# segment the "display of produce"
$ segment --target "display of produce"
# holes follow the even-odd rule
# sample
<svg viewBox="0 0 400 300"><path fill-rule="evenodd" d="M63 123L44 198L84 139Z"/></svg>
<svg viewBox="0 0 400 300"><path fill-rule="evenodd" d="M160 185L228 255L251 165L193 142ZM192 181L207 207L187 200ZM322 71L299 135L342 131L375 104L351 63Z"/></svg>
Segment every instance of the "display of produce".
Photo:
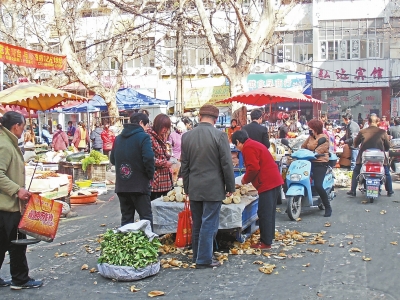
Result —
<svg viewBox="0 0 400 300"><path fill-rule="evenodd" d="M98 260L99 263L106 263L112 265L133 267L137 269L142 268L154 263L158 262L158 248L162 245L156 237L151 242L143 231L123 233L116 233L112 230L108 230L103 236L103 240L101 243L101 254Z"/></svg>
<svg viewBox="0 0 400 300"><path fill-rule="evenodd" d="M85 153L81 152L77 152L79 153L74 153L67 156L66 159L67 162L79 162L83 159L85 158Z"/></svg>
<svg viewBox="0 0 400 300"><path fill-rule="evenodd" d="M89 153L91 154L87 157L85 157L81 160L82 166L82 170L85 171L87 170L88 165L93 164L99 164L104 161L108 161L108 156L104 155L98 151L94 150L93 150Z"/></svg>
<svg viewBox="0 0 400 300"><path fill-rule="evenodd" d="M236 187L235 191L231 196L227 197L222 201L224 205L225 204L237 204L241 203L241 196L253 196L257 193L255 189L252 185L246 185L240 186L242 185L236 185Z"/></svg>

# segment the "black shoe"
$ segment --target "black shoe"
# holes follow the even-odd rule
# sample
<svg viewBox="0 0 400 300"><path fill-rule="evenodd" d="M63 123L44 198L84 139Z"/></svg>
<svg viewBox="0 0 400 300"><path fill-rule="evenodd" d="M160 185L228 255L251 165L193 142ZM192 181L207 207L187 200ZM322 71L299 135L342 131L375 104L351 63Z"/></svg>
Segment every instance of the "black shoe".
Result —
<svg viewBox="0 0 400 300"><path fill-rule="evenodd" d="M213 260L211 264L196 264L196 269L201 269L212 268L221 266L221 263L217 260Z"/></svg>
<svg viewBox="0 0 400 300"><path fill-rule="evenodd" d="M350 196L355 197L356 196L356 192L348 191L346 194Z"/></svg>
<svg viewBox="0 0 400 300"><path fill-rule="evenodd" d="M4 280L0 278L0 287L6 287L11 285L11 280Z"/></svg>
<svg viewBox="0 0 400 300"><path fill-rule="evenodd" d="M392 192L387 192L387 196L390 197L393 195L394 195L394 191L390 191Z"/></svg>
<svg viewBox="0 0 400 300"><path fill-rule="evenodd" d="M330 206L329 208L325 208L325 212L324 217L331 217L332 212L332 208Z"/></svg>

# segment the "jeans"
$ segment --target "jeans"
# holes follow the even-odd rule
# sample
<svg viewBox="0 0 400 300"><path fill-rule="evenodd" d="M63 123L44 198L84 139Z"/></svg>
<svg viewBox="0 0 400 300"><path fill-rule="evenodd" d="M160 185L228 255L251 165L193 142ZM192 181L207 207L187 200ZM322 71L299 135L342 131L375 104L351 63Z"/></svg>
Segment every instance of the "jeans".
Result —
<svg viewBox="0 0 400 300"><path fill-rule="evenodd" d="M26 257L26 252L27 246L17 245L11 243L11 241L16 239L18 233L18 239L25 239L27 235L18 232L18 225L21 218L20 212L12 212L0 211L0 269L5 259L5 254L8 250L10 258L10 271L13 283L18 285L27 283L30 279L28 275L29 271L28 265Z"/></svg>
<svg viewBox="0 0 400 300"><path fill-rule="evenodd" d="M137 211L141 220L149 220L153 229L153 217L152 213L150 196L146 194L136 193L130 193L124 192L122 193L117 193L119 198L121 214L121 226L131 223L133 223L136 221L134 219L135 211Z"/></svg>
<svg viewBox="0 0 400 300"><path fill-rule="evenodd" d="M356 165L356 161L359 151L359 149L351 149L351 165L350 170L353 171Z"/></svg>
<svg viewBox="0 0 400 300"><path fill-rule="evenodd" d="M222 202L220 201L196 201L190 200L190 204L192 215L193 224L192 233L193 262L197 264L212 264L213 246L213 241L219 225L219 218Z"/></svg>
<svg viewBox="0 0 400 300"><path fill-rule="evenodd" d="M259 194L258 209L257 213L259 218L260 240L263 244L271 245L275 235L275 224L276 206L278 197L281 191L281 185L270 190L268 190Z"/></svg>
<svg viewBox="0 0 400 300"><path fill-rule="evenodd" d="M354 169L353 172L352 177L351 188L351 192L355 193L356 191L357 186L358 182L357 178L360 173L362 165L361 164L357 164ZM385 190L390 193L394 192L393 191L392 184L392 180L390 172L390 168L388 165L384 165L385 177L386 177L385 186Z"/></svg>

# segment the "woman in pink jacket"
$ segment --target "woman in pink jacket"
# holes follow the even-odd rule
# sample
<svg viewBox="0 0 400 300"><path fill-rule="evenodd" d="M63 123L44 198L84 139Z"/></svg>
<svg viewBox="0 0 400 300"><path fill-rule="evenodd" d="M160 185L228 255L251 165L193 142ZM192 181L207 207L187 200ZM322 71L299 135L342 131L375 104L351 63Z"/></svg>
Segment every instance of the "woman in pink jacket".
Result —
<svg viewBox="0 0 400 300"><path fill-rule="evenodd" d="M62 130L62 125L58 123L56 132L53 135L52 144L52 148L56 151L63 150L61 151L66 150L69 144L68 142L68 138L67 134L63 131Z"/></svg>
<svg viewBox="0 0 400 300"><path fill-rule="evenodd" d="M78 150L83 151L87 151L89 143L90 142L88 130L87 131L85 123L80 121L78 124L78 128L76 130L73 138L72 143Z"/></svg>

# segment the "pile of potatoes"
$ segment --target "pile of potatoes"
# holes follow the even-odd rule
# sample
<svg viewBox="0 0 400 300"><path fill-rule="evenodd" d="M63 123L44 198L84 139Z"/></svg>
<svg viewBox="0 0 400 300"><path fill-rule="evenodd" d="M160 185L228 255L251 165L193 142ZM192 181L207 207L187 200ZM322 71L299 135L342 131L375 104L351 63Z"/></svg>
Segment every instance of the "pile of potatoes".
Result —
<svg viewBox="0 0 400 300"><path fill-rule="evenodd" d="M225 198L225 200L221 201L225 204L232 204L230 203L239 204L241 201L241 197L242 195L246 195L248 192L248 187L246 186L241 186L240 188L236 188L234 193L229 197Z"/></svg>
<svg viewBox="0 0 400 300"><path fill-rule="evenodd" d="M167 193L167 195L162 198L164 202L174 202L172 201L180 202L184 202L186 196L185 192L183 188L183 184L182 179L178 179L177 184L177 186L172 190Z"/></svg>

